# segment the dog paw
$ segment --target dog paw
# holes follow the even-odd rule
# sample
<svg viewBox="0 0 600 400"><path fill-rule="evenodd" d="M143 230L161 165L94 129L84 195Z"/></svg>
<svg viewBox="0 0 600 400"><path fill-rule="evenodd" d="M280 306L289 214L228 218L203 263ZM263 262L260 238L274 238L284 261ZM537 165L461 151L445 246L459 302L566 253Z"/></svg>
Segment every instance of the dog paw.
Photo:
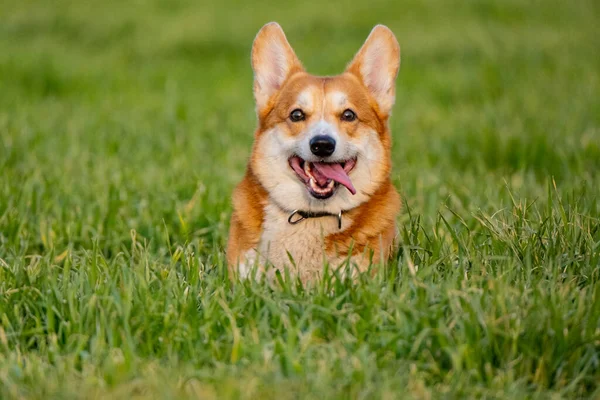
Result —
<svg viewBox="0 0 600 400"><path fill-rule="evenodd" d="M243 260L239 263L238 268L239 279L246 279L250 277L253 270L258 264L258 254L255 248L247 251L244 255Z"/></svg>

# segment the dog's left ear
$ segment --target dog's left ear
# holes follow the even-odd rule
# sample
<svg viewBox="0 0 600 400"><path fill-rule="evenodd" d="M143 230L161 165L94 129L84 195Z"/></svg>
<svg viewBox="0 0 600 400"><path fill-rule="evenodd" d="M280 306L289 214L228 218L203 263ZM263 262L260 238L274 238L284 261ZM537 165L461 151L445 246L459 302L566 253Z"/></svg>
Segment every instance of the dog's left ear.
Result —
<svg viewBox="0 0 600 400"><path fill-rule="evenodd" d="M271 22L262 27L258 33L254 41L252 51L252 65L254 72L254 92L257 108L259 111L266 106L271 98L283 85L286 80L294 73L303 70L302 66L289 43L280 25L275 22Z"/></svg>
<svg viewBox="0 0 600 400"><path fill-rule="evenodd" d="M367 88L377 103L380 111L387 116L390 112L395 100L395 82L400 66L400 47L392 31L384 25L377 25L373 29L363 45L349 65L346 71L351 73L358 77Z"/></svg>

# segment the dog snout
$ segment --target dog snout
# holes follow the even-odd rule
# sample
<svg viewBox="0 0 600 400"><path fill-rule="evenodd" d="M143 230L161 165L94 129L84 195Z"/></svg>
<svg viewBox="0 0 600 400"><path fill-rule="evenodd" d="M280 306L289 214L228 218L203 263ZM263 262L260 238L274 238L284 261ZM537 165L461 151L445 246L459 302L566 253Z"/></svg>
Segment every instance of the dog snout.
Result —
<svg viewBox="0 0 600 400"><path fill-rule="evenodd" d="M323 135L319 135L314 137L310 140L310 148L312 153L317 156L322 157L327 157L334 153L336 144L336 141L330 136Z"/></svg>

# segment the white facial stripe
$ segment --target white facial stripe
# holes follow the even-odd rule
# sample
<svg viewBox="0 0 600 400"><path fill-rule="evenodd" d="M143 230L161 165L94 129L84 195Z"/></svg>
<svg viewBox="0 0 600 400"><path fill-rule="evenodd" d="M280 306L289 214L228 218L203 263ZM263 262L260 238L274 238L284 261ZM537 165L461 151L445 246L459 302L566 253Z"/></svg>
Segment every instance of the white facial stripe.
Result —
<svg viewBox="0 0 600 400"><path fill-rule="evenodd" d="M309 139L315 136L322 135L330 136L335 139L338 140L340 136L335 126L326 121L322 119L316 123L309 127L308 132Z"/></svg>

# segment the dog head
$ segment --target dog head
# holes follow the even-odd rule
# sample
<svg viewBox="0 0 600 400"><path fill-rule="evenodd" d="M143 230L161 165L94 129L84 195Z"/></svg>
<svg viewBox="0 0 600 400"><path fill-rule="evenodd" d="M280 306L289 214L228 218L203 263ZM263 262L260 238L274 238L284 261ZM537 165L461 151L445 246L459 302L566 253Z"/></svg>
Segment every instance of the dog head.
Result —
<svg viewBox="0 0 600 400"><path fill-rule="evenodd" d="M260 30L254 42L252 52L252 65L254 72L254 92L259 123L256 133L250 167L273 201L285 210L321 211L335 213L353 208L368 200L390 176L390 136L387 123L395 97L395 81L400 65L400 48L393 34L387 27L380 25L375 27L344 73L334 77L319 77L307 74L287 40L283 31L277 23L269 23Z"/></svg>

